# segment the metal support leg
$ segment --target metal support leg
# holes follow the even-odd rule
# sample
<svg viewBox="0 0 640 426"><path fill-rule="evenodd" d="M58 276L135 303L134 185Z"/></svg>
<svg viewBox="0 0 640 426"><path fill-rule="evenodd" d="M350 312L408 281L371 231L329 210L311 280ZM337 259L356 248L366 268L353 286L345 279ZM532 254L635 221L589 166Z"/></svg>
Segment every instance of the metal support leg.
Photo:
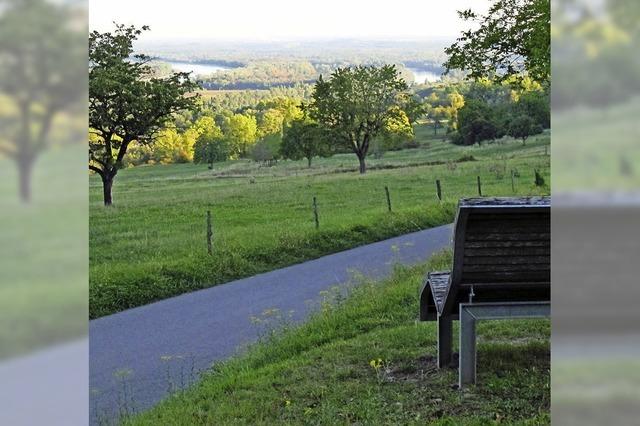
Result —
<svg viewBox="0 0 640 426"><path fill-rule="evenodd" d="M472 314L466 309L461 309L460 313L459 348L460 352L459 359L459 388L466 384L476 384L476 320Z"/></svg>
<svg viewBox="0 0 640 426"><path fill-rule="evenodd" d="M438 316L437 322L438 326L438 368L445 368L449 366L452 360L452 321L451 317L446 317Z"/></svg>
<svg viewBox="0 0 640 426"><path fill-rule="evenodd" d="M462 303L459 305L460 321L460 334L459 338L460 344L459 369L459 389L468 384L476 384L476 320L483 320L511 319L522 318L542 318L550 316L550 302L505 302L503 303Z"/></svg>

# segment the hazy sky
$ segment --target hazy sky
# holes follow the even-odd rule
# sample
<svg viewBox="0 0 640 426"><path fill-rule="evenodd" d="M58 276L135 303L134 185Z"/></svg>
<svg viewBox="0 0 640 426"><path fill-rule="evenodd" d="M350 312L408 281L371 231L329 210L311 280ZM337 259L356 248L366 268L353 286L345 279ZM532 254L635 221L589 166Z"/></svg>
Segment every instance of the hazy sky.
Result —
<svg viewBox="0 0 640 426"><path fill-rule="evenodd" d="M457 36L466 26L458 17L456 11L469 8L480 11L485 10L490 0L325 0L317 1L295 0L129 0L89 0L90 29L104 31L113 29L112 22L151 26L151 31L145 35L144 40L191 38L260 40L281 39L350 37L363 38L421 38Z"/></svg>

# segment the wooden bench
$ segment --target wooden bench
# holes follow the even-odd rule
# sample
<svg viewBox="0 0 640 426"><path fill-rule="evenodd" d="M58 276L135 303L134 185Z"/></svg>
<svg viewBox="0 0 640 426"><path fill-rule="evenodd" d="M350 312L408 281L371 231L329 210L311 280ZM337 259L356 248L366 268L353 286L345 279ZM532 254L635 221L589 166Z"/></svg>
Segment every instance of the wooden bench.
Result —
<svg viewBox="0 0 640 426"><path fill-rule="evenodd" d="M460 320L459 386L476 382L476 352L475 321L483 319L497 319L549 317L550 310L550 197L520 197L516 198L469 198L460 200L453 233L453 262L452 271L428 273L420 292L420 321L436 320L438 332L438 367L451 366L453 360L452 343L452 320Z"/></svg>

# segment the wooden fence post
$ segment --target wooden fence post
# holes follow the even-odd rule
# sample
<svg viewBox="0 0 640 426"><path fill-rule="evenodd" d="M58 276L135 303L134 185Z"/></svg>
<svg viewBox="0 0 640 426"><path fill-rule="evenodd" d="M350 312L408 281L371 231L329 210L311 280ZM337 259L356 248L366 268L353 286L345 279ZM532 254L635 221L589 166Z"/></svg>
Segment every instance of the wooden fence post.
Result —
<svg viewBox="0 0 640 426"><path fill-rule="evenodd" d="M512 168L511 173L511 180L512 188L512 192L515 193L515 188L514 175L514 171Z"/></svg>
<svg viewBox="0 0 640 426"><path fill-rule="evenodd" d="M316 229L320 228L319 227L319 219L317 205L317 200L315 195L313 198L313 209L315 224Z"/></svg>
<svg viewBox="0 0 640 426"><path fill-rule="evenodd" d="M212 238L213 234L212 230L211 211L207 209L207 234L206 232L207 238L207 250L209 255L212 255Z"/></svg>
<svg viewBox="0 0 640 426"><path fill-rule="evenodd" d="M388 186L385 186L385 190L387 202L388 210L390 213L392 210L392 209L390 197Z"/></svg>
<svg viewBox="0 0 640 426"><path fill-rule="evenodd" d="M481 180L480 176L477 176L477 180L478 194L481 198L482 197Z"/></svg>
<svg viewBox="0 0 640 426"><path fill-rule="evenodd" d="M441 184L439 178L438 180L437 178L436 183L437 196L440 201L442 201L442 197Z"/></svg>

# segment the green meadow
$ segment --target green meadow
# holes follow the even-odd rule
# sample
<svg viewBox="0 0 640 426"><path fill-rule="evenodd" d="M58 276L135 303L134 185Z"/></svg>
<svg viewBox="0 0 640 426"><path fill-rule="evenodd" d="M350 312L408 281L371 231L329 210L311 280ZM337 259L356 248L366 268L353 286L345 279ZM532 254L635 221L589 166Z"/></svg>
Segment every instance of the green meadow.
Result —
<svg viewBox="0 0 640 426"><path fill-rule="evenodd" d="M528 139L526 145L509 138L479 146L464 147L452 145L440 136L434 137L431 128L417 127L418 147L385 153L381 158L369 157L367 174L357 174L357 159L352 153L314 160L310 169L305 161L281 161L269 167L246 159L219 163L210 170L207 165L185 164L143 166L122 170L114 183L114 206L106 208L102 204L101 182L97 176L90 177L90 317L95 318L183 293L271 270L378 240L452 222L459 197L478 195L477 176L481 177L482 195L494 196L549 194L550 173L550 133ZM207 254L206 211L212 214L213 254ZM312 197L317 199L319 226L316 230ZM441 180L443 201L436 197L435 180ZM536 187L534 172L537 168L546 184ZM388 211L384 186L389 188L392 210Z"/></svg>

